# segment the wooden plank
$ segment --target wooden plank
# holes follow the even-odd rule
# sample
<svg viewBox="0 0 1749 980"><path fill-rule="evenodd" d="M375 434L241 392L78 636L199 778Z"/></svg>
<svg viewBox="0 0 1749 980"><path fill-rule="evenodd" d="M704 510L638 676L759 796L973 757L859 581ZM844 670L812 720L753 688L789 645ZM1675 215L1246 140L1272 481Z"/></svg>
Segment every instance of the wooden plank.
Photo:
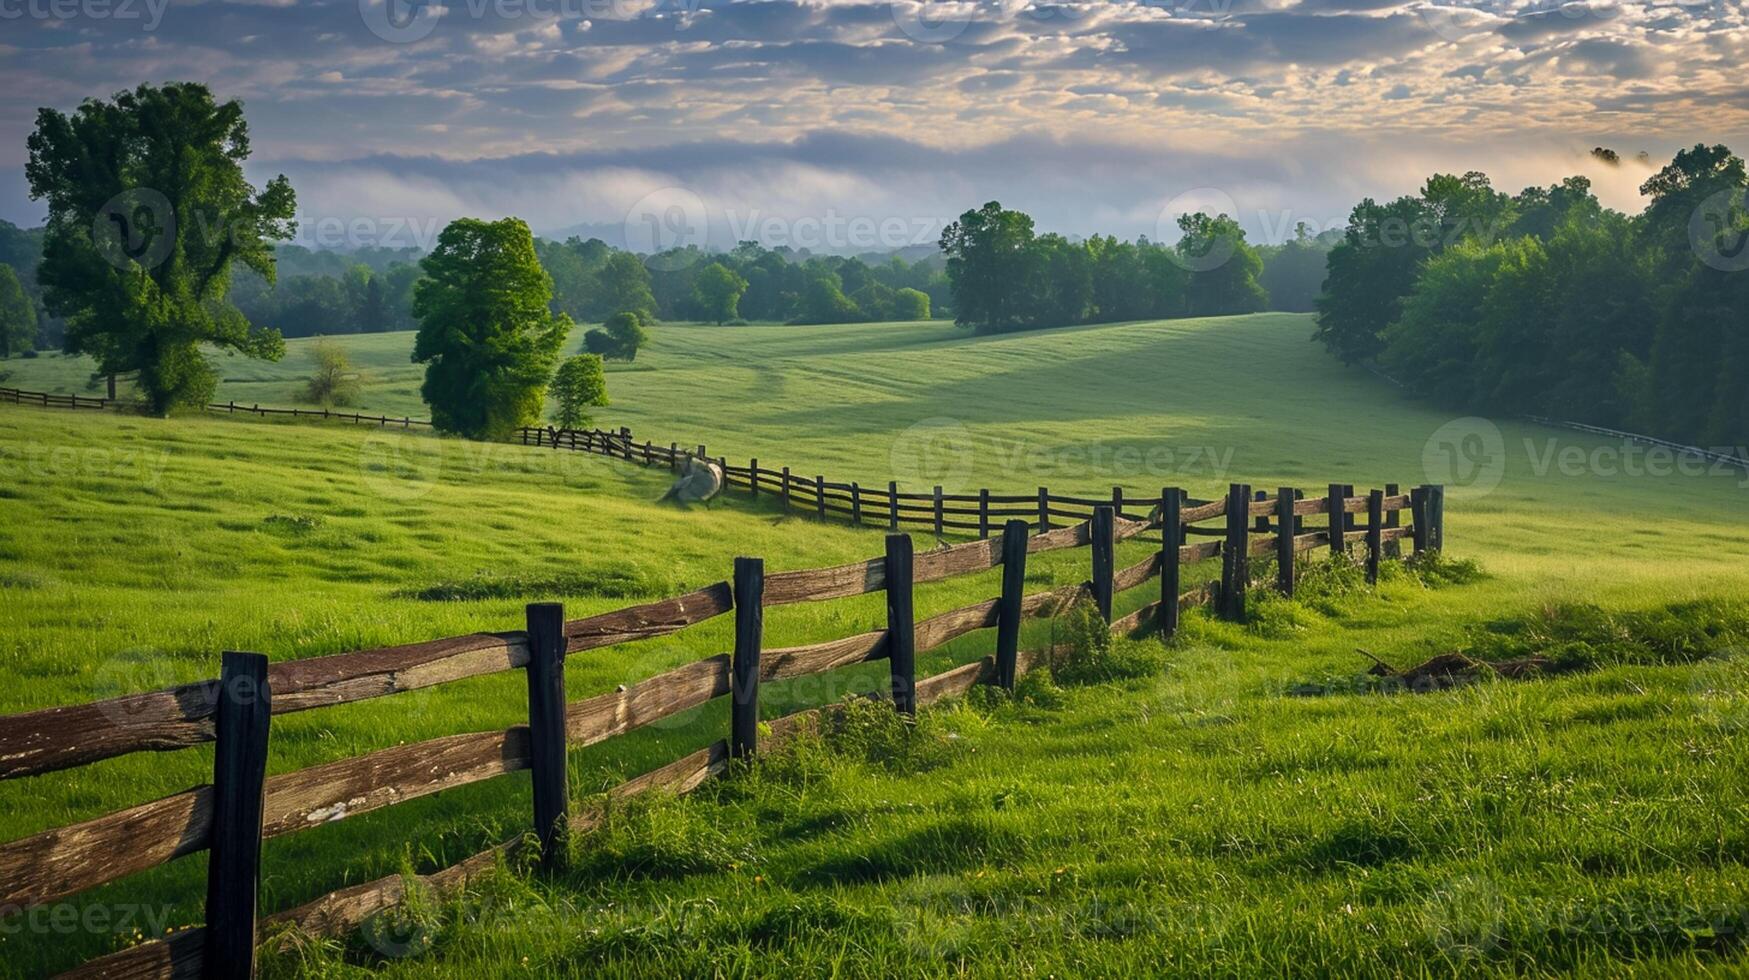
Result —
<svg viewBox="0 0 1749 980"><path fill-rule="evenodd" d="M528 739L532 787L534 827L542 867L550 871L565 867L567 849L561 835L569 799L567 772L566 715L564 664L566 653L563 605L556 603L529 603L525 610L531 661L526 669L528 697Z"/></svg>
<svg viewBox="0 0 1749 980"><path fill-rule="evenodd" d="M814 674L841 667L886 657L887 632L883 629L825 642L804 646L763 651L760 660L760 680L765 681Z"/></svg>
<svg viewBox="0 0 1749 980"><path fill-rule="evenodd" d="M915 659L916 639L913 606L913 544L908 534L891 534L886 539L885 572L887 584L888 656L890 667L891 693L896 709L907 715L915 714Z"/></svg>
<svg viewBox="0 0 1749 980"><path fill-rule="evenodd" d="M1001 596L999 601L997 645L995 659L997 683L1010 691L1015 686L1019 636L1023 612L1028 534L1026 521L1016 519L1007 522L1001 542L1003 571Z"/></svg>
<svg viewBox="0 0 1749 980"><path fill-rule="evenodd" d="M529 728L517 725L509 729L453 735L385 749L271 777L267 780L263 834L270 838L329 823L530 767Z"/></svg>
<svg viewBox="0 0 1749 980"><path fill-rule="evenodd" d="M995 681L996 670L993 658L986 657L925 679L917 684L916 703L920 705L928 705L949 697L962 695L980 683L991 683Z"/></svg>
<svg viewBox="0 0 1749 980"><path fill-rule="evenodd" d="M946 548L939 548L914 556L914 582L931 582L983 571L996 567L1001 562L1002 548L1000 540L988 539L968 542Z"/></svg>
<svg viewBox="0 0 1749 980"><path fill-rule="evenodd" d="M144 804L0 845L0 908L17 908L50 903L207 847L211 833L212 808L211 785L204 785Z"/></svg>
<svg viewBox="0 0 1749 980"><path fill-rule="evenodd" d="M914 650L927 651L940 646L958 637L977 630L999 626L999 600L992 599L986 601L948 611L914 624Z"/></svg>
<svg viewBox="0 0 1749 980"><path fill-rule="evenodd" d="M885 587L884 559L878 558L825 568L772 573L765 578L764 604L768 606L841 598L879 591Z"/></svg>
<svg viewBox="0 0 1749 980"><path fill-rule="evenodd" d="M1154 553L1140 562L1114 573L1112 583L1114 593L1121 593L1145 583L1159 573L1162 559L1160 553Z"/></svg>
<svg viewBox="0 0 1749 980"><path fill-rule="evenodd" d="M732 608L732 594L729 582L719 582L688 594L569 622L564 626L571 653L632 641L666 635L726 613Z"/></svg>
<svg viewBox="0 0 1749 980"><path fill-rule="evenodd" d="M215 709L216 741L212 798L213 814L205 909L204 973L207 977L248 980L254 976L256 947L265 777L271 716L267 658L261 654L226 652L222 655L218 702Z"/></svg>
<svg viewBox="0 0 1749 980"><path fill-rule="evenodd" d="M0 778L13 778L73 767L139 751L170 751L212 741L217 681L205 680L166 689L0 717ZM420 643L282 662L269 666L274 713L281 714L374 698L522 666L528 661L526 639L522 633L481 633Z"/></svg>
<svg viewBox="0 0 1749 980"><path fill-rule="evenodd" d="M750 757L757 752L760 666L760 649L762 644L764 571L762 558L736 557L734 565L734 590L736 614L735 645L731 664L732 686L730 746L732 758Z"/></svg>
<svg viewBox="0 0 1749 980"><path fill-rule="evenodd" d="M731 657L725 654L690 663L634 684L623 686L614 691L570 703L567 707L567 729L569 745L574 749L588 746L706 703L714 698L731 693Z"/></svg>

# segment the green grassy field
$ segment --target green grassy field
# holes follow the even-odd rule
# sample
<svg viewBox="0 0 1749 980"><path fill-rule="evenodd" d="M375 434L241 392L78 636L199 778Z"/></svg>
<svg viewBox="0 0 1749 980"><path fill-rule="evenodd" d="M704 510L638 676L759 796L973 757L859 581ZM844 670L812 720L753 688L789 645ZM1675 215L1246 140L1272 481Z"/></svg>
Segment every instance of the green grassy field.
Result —
<svg viewBox="0 0 1749 980"><path fill-rule="evenodd" d="M521 974L595 969L618 975L874 974L1644 973L1742 971L1749 715L1736 631L1720 630L1558 678L1405 697L1349 692L1365 648L1400 664L1511 633L1564 603L1593 601L1618 614L1746 594L1743 475L1609 473L1607 441L1502 421L1503 466L1466 481L1439 473L1444 439L1494 431L1422 407L1310 345L1308 318L1273 315L970 337L938 324L727 328L661 326L635 364L614 366L602 423L832 479L1091 492L1179 485L1211 497L1231 479L1261 486L1449 482L1448 549L1484 564L1485 580L1431 591L1400 577L1370 596L1322 605L1273 603L1248 628L1201 621L1146 675L992 709L933 712L929 759L886 765L824 752L741 777L698 799L631 809L582 848L580 871L553 883L500 882L465 905L422 956L387 963L364 948L276 959L275 971ZM326 426L205 418L165 421L0 406L2 711L24 710L212 674L218 649L253 649L283 658L516 625L523 601L564 597L573 616L722 579L734 554L762 554L774 571L875 555L880 538L732 501L710 512L653 509L663 477L580 455ZM400 866L438 867L515 831L526 817L526 780L510 777L268 843L263 907L274 910ZM399 742L517 722L522 679L506 676L276 721L271 771L293 769ZM0 837L13 838L200 783L211 755L191 750L0 785ZM726 623L584 657L569 668L573 697L728 648ZM591 790L720 735L722 712L711 712L577 755L573 785ZM347 338L371 379L367 410L422 415L407 334ZM168 905L172 926L199 919L200 860L186 860L73 901ZM115 945L113 934L0 931L0 970L27 976ZM875 627L881 605L864 599L772 611L771 642L803 642ZM278 366L229 361L220 400L291 405L303 344ZM54 357L4 363L19 387L82 391L82 368ZM921 614L993 594L990 575L929 588ZM1033 572L1040 583L1079 581L1084 553L1054 556ZM464 581L496 598L423 602L406 593ZM930 658L929 670L977 657L990 641L980 634ZM812 685L769 698L772 714L834 693ZM1687 614L1689 621L1737 621L1735 605ZM1328 697L1288 696L1322 682Z"/></svg>

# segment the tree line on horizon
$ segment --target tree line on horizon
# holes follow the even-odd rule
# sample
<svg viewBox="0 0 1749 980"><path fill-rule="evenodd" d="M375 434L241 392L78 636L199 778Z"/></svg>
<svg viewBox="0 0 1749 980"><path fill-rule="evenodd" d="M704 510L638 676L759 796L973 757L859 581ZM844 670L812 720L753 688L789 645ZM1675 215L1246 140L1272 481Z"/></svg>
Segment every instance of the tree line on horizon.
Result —
<svg viewBox="0 0 1749 980"><path fill-rule="evenodd" d="M1494 189L1484 173L1436 174L1415 194L1382 204L1368 198L1354 208L1343 240L1330 252L1315 337L1346 363L1374 364L1416 396L1446 408L1495 414L1549 416L1719 448L1749 446L1749 216L1744 162L1723 146L1702 145L1683 150L1640 186L1648 205L1635 216L1602 207L1584 176L1510 195Z"/></svg>

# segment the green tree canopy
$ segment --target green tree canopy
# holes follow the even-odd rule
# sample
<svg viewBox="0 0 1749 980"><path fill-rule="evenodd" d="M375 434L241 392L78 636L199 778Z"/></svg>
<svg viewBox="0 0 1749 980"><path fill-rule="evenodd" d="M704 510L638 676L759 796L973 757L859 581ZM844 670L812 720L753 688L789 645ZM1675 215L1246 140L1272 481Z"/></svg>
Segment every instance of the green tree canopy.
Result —
<svg viewBox="0 0 1749 980"><path fill-rule="evenodd" d="M1004 209L994 200L978 209L967 211L943 231L938 245L947 258L947 275L954 291L956 322L982 330L1005 329L1028 324L1036 315L1034 290L1038 252L1034 248L1034 226L1031 217L1021 212Z"/></svg>
<svg viewBox="0 0 1749 980"><path fill-rule="evenodd" d="M0 357L14 356L34 348L37 330L36 309L10 265L0 264Z"/></svg>
<svg viewBox="0 0 1749 980"><path fill-rule="evenodd" d="M552 417L555 424L562 429L582 429L593 421L588 408L609 405L603 360L598 354L578 354L563 361L554 375L551 392L557 403Z"/></svg>
<svg viewBox="0 0 1749 980"><path fill-rule="evenodd" d="M251 149L240 102L217 103L204 84L175 83L120 93L109 102L88 99L70 117L50 108L39 110L25 170L33 198L47 199L49 214L39 278L48 310L67 321L66 352L94 356L100 374L134 374L152 412L208 402L218 380L200 349L205 344L271 360L283 355L283 342L276 331L255 329L226 299L233 263L240 263L272 282L275 270L271 241L291 238L296 198L282 175L258 191L245 180L241 166Z"/></svg>
<svg viewBox="0 0 1749 980"><path fill-rule="evenodd" d="M733 270L718 262L713 262L698 272L694 285L696 301L704 312L706 318L720 325L739 317L738 306L741 297L748 288L749 282Z"/></svg>
<svg viewBox="0 0 1749 980"><path fill-rule="evenodd" d="M922 291L908 287L895 291L893 303L893 317L899 320L928 320L931 316L931 308L929 296Z"/></svg>
<svg viewBox="0 0 1749 980"><path fill-rule="evenodd" d="M546 386L572 322L567 316L550 312L551 281L536 258L532 235L522 220L509 218L493 222L466 218L452 222L440 235L436 249L420 262L424 275L415 288L414 313L420 324L412 359L428 366L421 391L438 429L477 438L497 438L539 419Z"/></svg>
<svg viewBox="0 0 1749 980"><path fill-rule="evenodd" d="M593 294L588 304L591 311L599 311L603 317L613 312L634 311L652 318L657 314L657 304L651 289L651 276L643 261L636 255L629 252L615 251L607 256L595 278Z"/></svg>
<svg viewBox="0 0 1749 980"><path fill-rule="evenodd" d="M640 311L626 310L609 317L604 324L605 332L610 340L613 356L629 362L635 360L636 353L648 340L648 332L646 328L648 317Z"/></svg>

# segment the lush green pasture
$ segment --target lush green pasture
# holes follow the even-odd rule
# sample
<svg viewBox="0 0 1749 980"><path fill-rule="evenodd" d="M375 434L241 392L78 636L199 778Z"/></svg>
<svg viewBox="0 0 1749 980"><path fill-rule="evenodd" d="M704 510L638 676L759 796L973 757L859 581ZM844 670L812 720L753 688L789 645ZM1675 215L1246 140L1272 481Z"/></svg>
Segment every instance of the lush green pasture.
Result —
<svg viewBox="0 0 1749 980"><path fill-rule="evenodd" d="M1499 483L1440 472L1444 439L1491 432L1406 401L1379 379L1336 365L1309 343L1305 317L1257 316L971 338L940 324L725 328L664 326L634 364L614 366L605 423L835 479L1090 492L1181 485L1208 497L1233 479L1261 486L1449 482L1448 547L1484 563L1487 580L1429 591L1406 579L1321 610L1278 604L1248 628L1198 622L1146 677L1070 691L1060 703L937 713L929 726L955 735L929 767L884 768L846 759L747 778L697 801L629 812L605 839L570 879L473 898L468 928L442 930L436 948L393 969L490 975L593 970L627 975L960 973L1003 974L1539 973L1735 969L1747 909L1744 673L1721 635L1698 664L1635 661L1551 679L1408 696L1342 693L1364 665L1357 646L1404 664L1579 599L1626 611L1746 594L1743 475L1611 473L1610 442L1503 422ZM579 455L328 426L204 418L164 421L0 406L1 711L40 707L211 674L218 649L256 649L279 659L519 624L523 601L564 597L574 615L721 579L733 554L763 554L774 571L872 556L880 538L730 501L709 512L653 509L663 476ZM513 776L268 843L265 907L276 909L398 866L438 867L514 831L526 817L526 782ZM523 715L521 677L506 676L276 721L272 770L284 771L407 740L510 724ZM201 782L211 756L192 750L0 785L0 837L14 838ZM579 658L569 672L574 697L728 648L726 622ZM674 756L723 730L720 711L578 754L574 785L585 791ZM374 382L363 401L368 410L421 415L406 334L348 338ZM198 858L73 901L75 905L172 902L174 925L199 918ZM772 643L801 642L875 627L882 607L868 598L771 611ZM113 936L25 929L0 936L2 968L25 975L106 948ZM227 362L222 400L290 404L302 344L279 366ZM922 614L994 593L989 575L930 588ZM62 358L5 362L25 388L78 372ZM866 684L867 675L771 696L768 713ZM1040 587L1085 577L1083 553L1052 556L1033 575ZM497 598L435 603L402 595L458 582ZM929 670L978 656L990 640L979 634L930 659ZM274 964L287 971L342 968L316 954ZM1295 686L1335 680L1327 697L1287 696Z"/></svg>

